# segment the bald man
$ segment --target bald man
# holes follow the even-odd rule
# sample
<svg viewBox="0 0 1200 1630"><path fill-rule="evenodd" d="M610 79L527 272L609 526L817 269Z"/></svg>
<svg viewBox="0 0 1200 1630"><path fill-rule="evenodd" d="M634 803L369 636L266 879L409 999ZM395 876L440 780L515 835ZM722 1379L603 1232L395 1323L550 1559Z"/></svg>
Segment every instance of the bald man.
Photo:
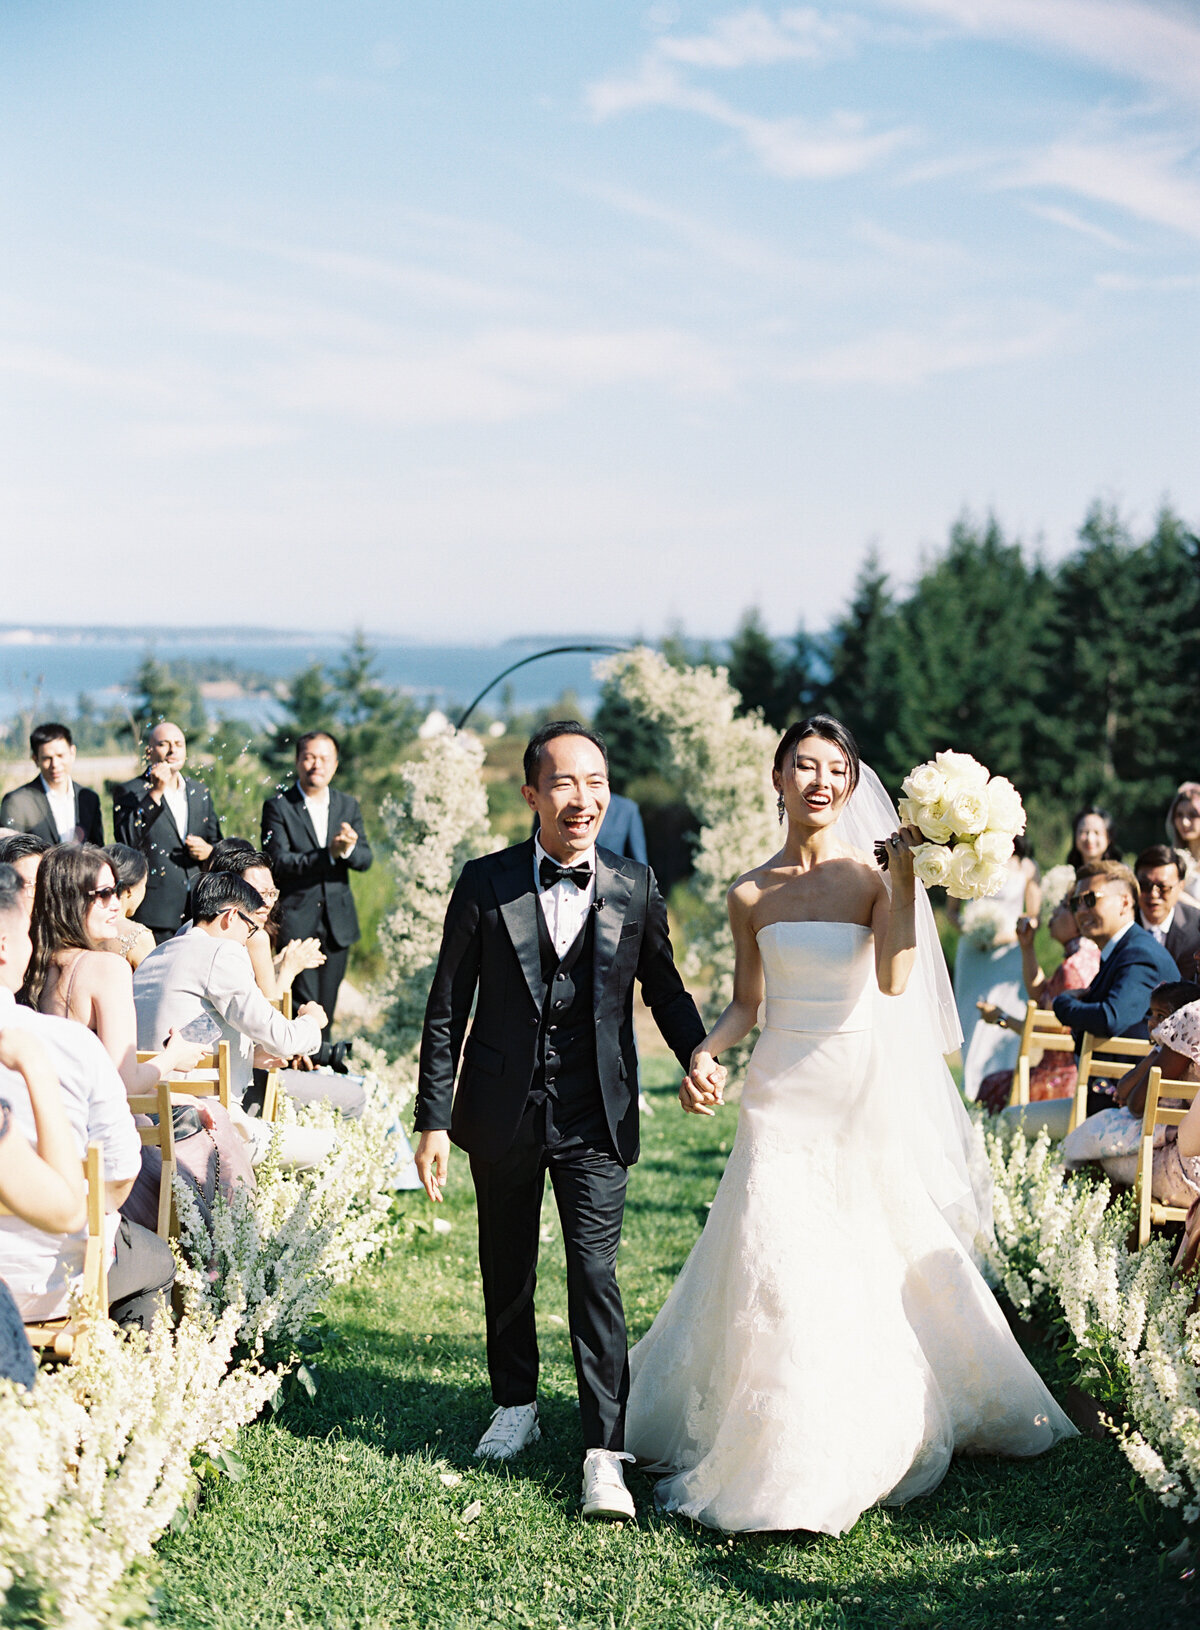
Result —
<svg viewBox="0 0 1200 1630"><path fill-rule="evenodd" d="M182 773L187 753L185 737L177 725L165 720L152 729L146 741L147 767L143 774L120 786L114 797L114 840L145 853L150 869L145 898L134 918L152 930L158 944L170 938L182 924L189 889L222 833L207 786Z"/></svg>

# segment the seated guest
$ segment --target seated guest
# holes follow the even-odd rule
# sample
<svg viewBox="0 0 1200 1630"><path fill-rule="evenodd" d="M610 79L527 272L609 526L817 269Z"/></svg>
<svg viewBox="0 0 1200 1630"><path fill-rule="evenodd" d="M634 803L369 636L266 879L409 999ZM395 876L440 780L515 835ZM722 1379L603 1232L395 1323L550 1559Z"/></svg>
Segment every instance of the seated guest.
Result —
<svg viewBox="0 0 1200 1630"><path fill-rule="evenodd" d="M1200 1198L1192 1202L1185 1224L1184 1233L1173 1266L1179 1272L1193 1274L1200 1263ZM1184 1162L1200 1162L1200 1097L1194 1099L1177 1131L1178 1152ZM1197 1027L1193 1023L1186 1038L1182 1034L1173 1040L1172 1046L1185 1053L1192 1061L1194 1068L1200 1061L1200 1048L1197 1044Z"/></svg>
<svg viewBox="0 0 1200 1630"><path fill-rule="evenodd" d="M1072 845L1066 863L1077 868L1102 860L1120 861L1121 853L1116 844L1112 816L1098 806L1090 805L1079 811L1072 820Z"/></svg>
<svg viewBox="0 0 1200 1630"><path fill-rule="evenodd" d="M76 1162L83 1163L89 1142L101 1144L106 1182L107 1237L112 1254L109 1271L109 1313L117 1322L146 1328L165 1305L174 1277L174 1260L168 1246L154 1234L119 1216L118 1208L131 1191L140 1167L141 1142L127 1105L123 1082L98 1039L79 1023L36 1012L15 1002L15 994L25 979L32 948L20 882L11 867L0 867L0 1032L12 1028L32 1033L48 1054L58 1082L60 1100L72 1130ZM66 1315L70 1295L81 1281L87 1230L49 1234L15 1218L0 1218L0 1277L9 1285L25 1322L57 1318ZM29 1142L37 1140L37 1123L28 1090L9 1077L4 1086L16 1125Z"/></svg>
<svg viewBox="0 0 1200 1630"><path fill-rule="evenodd" d="M1106 1108L1088 1116L1065 1139L1062 1150L1063 1164L1073 1168L1095 1161L1103 1162L1107 1173L1121 1182L1133 1182L1133 1177L1123 1168L1110 1170L1110 1163L1136 1155L1140 1143L1146 1091L1151 1068L1161 1064L1160 1051L1155 1047L1115 1084L1116 1107ZM1178 1010L1200 999L1200 986L1189 980L1160 984L1151 994L1146 1022L1148 1032L1153 1035L1162 1023ZM1155 1143L1163 1142L1160 1134Z"/></svg>
<svg viewBox="0 0 1200 1630"><path fill-rule="evenodd" d="M8 1213L34 1228L52 1234L72 1233L86 1224L86 1186L69 1123L63 1109L58 1081L46 1052L31 1034L13 1025L0 1031L0 1201ZM18 1306L6 1284L0 1279L0 1376L31 1388L36 1378L36 1367ZM14 1124L12 1105L3 1094L9 1072L15 1072L24 1082L36 1130L36 1149Z"/></svg>
<svg viewBox="0 0 1200 1630"><path fill-rule="evenodd" d="M285 1019L258 989L247 950L249 938L261 931L257 918L264 910L263 898L240 876L209 872L199 879L193 891L193 927L157 947L142 963L134 977L138 1032L142 1046L148 1050L159 1039L205 1015L213 1023L217 1039L230 1042L232 1093L239 1112L238 1123L251 1145L252 1159L260 1159L270 1145L273 1130L257 1121L242 1124L241 1102L251 1084L257 1050L270 1060L317 1051L327 1016L315 1002L304 1003L293 1020ZM307 1165L327 1152L334 1139L296 1128L284 1128L280 1141L281 1158L291 1166Z"/></svg>
<svg viewBox="0 0 1200 1630"><path fill-rule="evenodd" d="M31 756L40 773L34 780L6 794L0 802L0 826L39 836L48 845L82 842L103 845L103 828L100 801L97 792L73 782L71 771L77 754L69 728L59 723L46 723L35 728L30 737Z"/></svg>
<svg viewBox="0 0 1200 1630"><path fill-rule="evenodd" d="M136 969L143 957L153 949L156 942L150 929L132 919L144 900L149 872L149 864L143 852L115 842L103 849L114 871L123 925L118 926L118 936L108 948L123 956L132 969Z"/></svg>
<svg viewBox="0 0 1200 1630"><path fill-rule="evenodd" d="M77 1020L98 1035L131 1094L149 1091L171 1072L191 1068L206 1050L174 1035L166 1039L151 1060L139 1063L131 968L124 959L107 954L122 921L114 867L103 849L88 845L52 849L44 857L38 874L31 927L33 950L23 995L42 1012Z"/></svg>
<svg viewBox="0 0 1200 1630"><path fill-rule="evenodd" d="M1063 959L1054 973L1047 977L1039 965L1034 946L1038 919L1024 915L1016 923L1021 952L1024 985L1027 997L1048 1012L1061 992L1088 988L1100 969L1100 952L1095 943L1081 935L1066 894L1051 909L1048 926L1051 937L1063 947ZM1072 1098L1078 1078L1075 1060L1064 1052L1048 1052L1029 1069L1029 1103ZM1014 1075L1011 1068L985 1076L978 1098L992 1114L1007 1107ZM1023 1027L1023 1017L1006 1014L993 1005L982 1005L981 1020L1018 1031Z"/></svg>
<svg viewBox="0 0 1200 1630"><path fill-rule="evenodd" d="M1185 896L1183 886L1186 873L1186 860L1182 854L1166 845L1155 845L1141 852L1135 864L1139 893L1139 921L1168 952L1186 976L1195 971L1195 958L1200 949L1200 905Z"/></svg>
<svg viewBox="0 0 1200 1630"><path fill-rule="evenodd" d="M176 725L163 721L150 732L146 746L147 768L143 774L119 788L114 798L114 834L117 842L142 851L150 864L146 895L135 919L150 928L159 943L176 933L184 920L188 891L221 834L220 822L214 812L208 788L200 781L182 774L187 752L184 736Z"/></svg>
<svg viewBox="0 0 1200 1630"><path fill-rule="evenodd" d="M1163 1127L1161 1140L1156 1137L1152 1161L1151 1187L1153 1199L1163 1205L1188 1209L1200 1198L1200 1147L1194 1135L1194 1125L1185 1133L1187 1117L1179 1127ZM1167 1080L1190 1081L1200 1080L1200 1002L1193 1002L1166 1017L1153 1032L1158 1064ZM1136 1179L1138 1156L1136 1152L1122 1157L1104 1159L1105 1172L1115 1181L1131 1187ZM1163 1099L1163 1104L1181 1108L1181 1100Z"/></svg>
<svg viewBox="0 0 1200 1630"><path fill-rule="evenodd" d="M1186 858L1185 891L1191 899L1200 900L1200 782L1184 781L1177 789L1168 809L1166 824L1168 846L1181 851Z"/></svg>
<svg viewBox="0 0 1200 1630"><path fill-rule="evenodd" d="M278 935L278 904L280 896L266 855L242 839L224 839L214 847L207 869L209 873L219 872L242 877L258 892L264 903L264 911L256 918L262 932L251 937L247 948L259 988L270 1001L277 1001L292 988L296 976L303 970L319 968L326 958L316 937L289 941L278 951L274 951Z"/></svg>
<svg viewBox="0 0 1200 1630"><path fill-rule="evenodd" d="M326 957L320 968L299 972L293 988L301 1001L316 999L332 1021L351 946L359 937L359 925L349 878L352 871L366 872L374 861L357 799L330 785L338 767L338 744L328 732L314 731L301 736L296 747L296 784L263 803L262 846L280 889L280 935L285 941L316 936Z"/></svg>
<svg viewBox="0 0 1200 1630"><path fill-rule="evenodd" d="M11 865L21 878L26 900L27 913L31 915L37 874L42 857L51 845L35 834L15 833L0 839L0 864Z"/></svg>

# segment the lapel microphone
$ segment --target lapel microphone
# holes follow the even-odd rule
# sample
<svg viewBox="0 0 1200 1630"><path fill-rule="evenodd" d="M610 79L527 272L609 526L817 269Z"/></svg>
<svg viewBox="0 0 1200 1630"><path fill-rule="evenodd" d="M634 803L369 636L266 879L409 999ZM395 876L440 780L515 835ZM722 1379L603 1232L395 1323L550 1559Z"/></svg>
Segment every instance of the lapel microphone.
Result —
<svg viewBox="0 0 1200 1630"><path fill-rule="evenodd" d="M598 897L594 902L591 908L594 913L598 914L604 909L606 902L603 897Z"/></svg>

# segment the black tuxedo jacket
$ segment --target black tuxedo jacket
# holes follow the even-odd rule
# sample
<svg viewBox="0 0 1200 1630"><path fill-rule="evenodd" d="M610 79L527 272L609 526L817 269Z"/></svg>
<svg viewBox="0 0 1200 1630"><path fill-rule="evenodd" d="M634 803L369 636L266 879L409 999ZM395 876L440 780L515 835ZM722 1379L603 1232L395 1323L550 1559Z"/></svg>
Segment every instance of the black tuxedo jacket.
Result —
<svg viewBox="0 0 1200 1630"><path fill-rule="evenodd" d="M415 1130L449 1130L454 1143L488 1162L503 1157L516 1136L537 1065L537 1041L545 997L537 922L540 905L534 882L532 839L470 863L463 869L447 910L441 949L427 1005L420 1054ZM632 1012L633 982L636 977L660 1031L685 1070L706 1029L673 963L665 905L648 866L597 847L593 995L598 1077L607 1121L619 1159L631 1165L638 1156L638 1080ZM469 1036L466 1028L478 993Z"/></svg>
<svg viewBox="0 0 1200 1630"><path fill-rule="evenodd" d="M1200 906L1185 897L1178 899L1175 905L1172 922L1165 939L1165 948L1177 964L1183 979L1195 979L1196 973L1194 958L1200 951Z"/></svg>
<svg viewBox="0 0 1200 1630"><path fill-rule="evenodd" d="M347 859L335 859L327 846L321 849L298 784L264 802L262 818L262 848L268 856L280 895L280 942L314 936L340 950L359 939L359 925L349 878L350 871L367 871L373 860L358 800L330 786L328 837L333 838L343 821L351 824L359 839Z"/></svg>
<svg viewBox="0 0 1200 1630"><path fill-rule="evenodd" d="M178 928L184 917L190 888L202 869L187 850L165 798L156 803L150 795L150 785L144 774L120 786L114 796L114 840L145 853L150 867L145 898L134 919L154 929ZM185 775L188 812L188 833L214 845L223 835L206 784Z"/></svg>
<svg viewBox="0 0 1200 1630"><path fill-rule="evenodd" d="M52 845L59 845L60 837L39 775L33 781L7 793L0 802L0 826L39 836ZM91 789L74 783L76 826L82 829L84 842L100 846L104 843L102 815L99 795Z"/></svg>

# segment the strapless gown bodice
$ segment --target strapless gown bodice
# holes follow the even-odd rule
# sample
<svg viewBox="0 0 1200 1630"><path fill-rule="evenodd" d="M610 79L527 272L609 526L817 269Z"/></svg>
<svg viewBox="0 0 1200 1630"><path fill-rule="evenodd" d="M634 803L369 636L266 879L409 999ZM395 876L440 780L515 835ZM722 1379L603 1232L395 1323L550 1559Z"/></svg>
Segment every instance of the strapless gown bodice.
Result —
<svg viewBox="0 0 1200 1630"><path fill-rule="evenodd" d="M875 1502L901 1503L938 1485L955 1451L1034 1455L1074 1430L1021 1352L998 1306L909 1154L894 1099L895 1070L877 1040L878 991L871 931L847 922L780 922L758 933L766 986L765 1022L743 1084L735 1143L702 1232L650 1331L632 1350L626 1443L640 1461L665 1474L655 1490L660 1506L726 1530L787 1529L844 1532Z"/></svg>

